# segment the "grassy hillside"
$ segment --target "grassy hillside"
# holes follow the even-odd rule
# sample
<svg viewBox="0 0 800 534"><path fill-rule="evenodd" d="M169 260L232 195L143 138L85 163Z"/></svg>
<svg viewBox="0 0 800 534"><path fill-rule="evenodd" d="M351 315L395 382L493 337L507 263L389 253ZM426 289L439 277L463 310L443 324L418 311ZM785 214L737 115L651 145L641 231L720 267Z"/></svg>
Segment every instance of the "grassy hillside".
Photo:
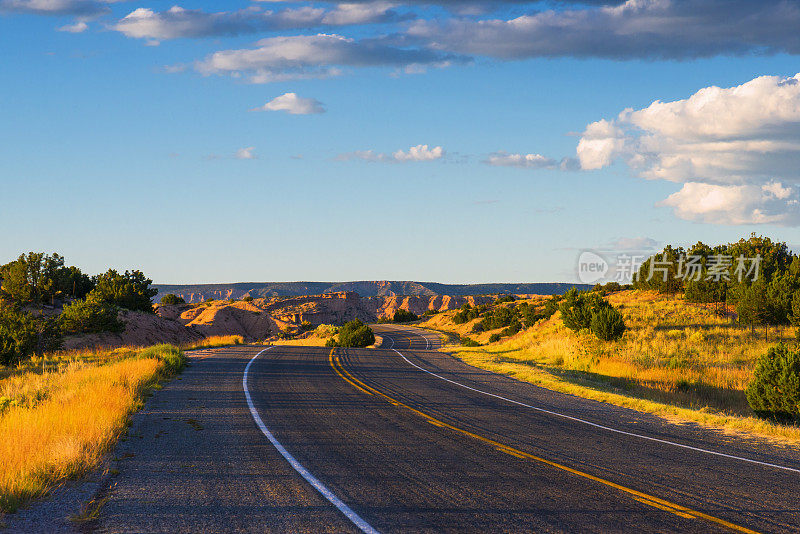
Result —
<svg viewBox="0 0 800 534"><path fill-rule="evenodd" d="M677 415L702 423L800 440L800 431L795 427L782 427L754 418L744 394L757 358L780 340L787 342L794 339L794 329L770 329L768 341L763 328L752 332L735 324L732 317L719 315L710 307L687 303L680 297L665 296L651 291L623 291L607 296L608 300L623 314L628 329L618 342L602 342L589 332L573 332L564 326L558 314L500 342L485 344L492 332L469 334L485 346L453 349L468 363L563 391L667 415ZM466 335L478 319L462 325L452 324L453 311L433 317L421 325Z"/></svg>

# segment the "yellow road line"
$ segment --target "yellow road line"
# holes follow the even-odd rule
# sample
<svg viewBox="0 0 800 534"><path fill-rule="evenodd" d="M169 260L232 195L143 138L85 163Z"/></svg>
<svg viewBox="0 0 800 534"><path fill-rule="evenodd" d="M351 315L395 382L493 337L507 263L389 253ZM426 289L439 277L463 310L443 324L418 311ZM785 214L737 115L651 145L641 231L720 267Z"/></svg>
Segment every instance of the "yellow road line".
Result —
<svg viewBox="0 0 800 534"><path fill-rule="evenodd" d="M674 514L684 518L693 519L702 519L722 526L736 532L751 534L759 534L755 531L747 528L684 506L629 488L605 479L531 454L452 425L403 403L368 385L353 376L345 370L338 357L334 358L335 348L329 356L329 362L338 375L361 391L368 394L383 397L395 406L401 406L414 413L424 418L430 423L437 426L446 428L490 445L496 449L519 458L530 459L613 488L633 496L636 501Z"/></svg>
<svg viewBox="0 0 800 534"><path fill-rule="evenodd" d="M334 357L335 349L332 349L329 355L329 361L331 365L338 375L347 382L349 383L359 390L369 395L374 395L371 392L359 386L359 384L352 380L350 374L346 371L338 360L338 355L336 358L336 362L341 368L341 372L334 363Z"/></svg>

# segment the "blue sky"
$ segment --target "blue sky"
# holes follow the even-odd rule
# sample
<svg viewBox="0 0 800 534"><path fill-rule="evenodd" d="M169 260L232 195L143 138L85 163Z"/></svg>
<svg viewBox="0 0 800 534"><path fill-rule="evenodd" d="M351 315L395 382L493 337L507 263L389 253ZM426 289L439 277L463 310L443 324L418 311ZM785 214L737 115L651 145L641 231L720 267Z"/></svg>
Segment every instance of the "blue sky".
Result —
<svg viewBox="0 0 800 534"><path fill-rule="evenodd" d="M361 2L359 6L301 2L225 2L181 2L186 12L167 12L175 2L95 2L88 0L0 0L0 180L4 201L0 210L0 263L29 250L58 251L88 272L138 267L159 283L301 280L397 279L448 282L575 281L575 262L581 249L646 250L668 243L728 242L757 231L797 245L798 208L800 105L796 82L800 8L796 2L709 2L652 0L626 3L516 2L508 4L446 1L439 5Z"/></svg>

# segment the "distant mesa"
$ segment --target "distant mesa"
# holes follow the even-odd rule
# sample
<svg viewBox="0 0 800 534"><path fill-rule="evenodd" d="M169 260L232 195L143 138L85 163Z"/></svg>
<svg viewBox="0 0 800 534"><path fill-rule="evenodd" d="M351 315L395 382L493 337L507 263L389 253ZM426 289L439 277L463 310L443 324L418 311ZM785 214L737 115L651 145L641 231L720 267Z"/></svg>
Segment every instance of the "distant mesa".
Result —
<svg viewBox="0 0 800 534"><path fill-rule="evenodd" d="M187 303L195 303L207 300L238 299L248 296L259 298L290 297L345 292L353 292L363 297L425 296L429 297L442 296L465 296L511 294L532 294L543 295L562 294L572 287L588 290L589 285L562 283L498 283L476 284L445 284L430 282L400 281L351 281L349 282L264 282L219 284L173 285L155 284L154 286L159 292L153 300L157 303L166 293L172 293L184 298Z"/></svg>

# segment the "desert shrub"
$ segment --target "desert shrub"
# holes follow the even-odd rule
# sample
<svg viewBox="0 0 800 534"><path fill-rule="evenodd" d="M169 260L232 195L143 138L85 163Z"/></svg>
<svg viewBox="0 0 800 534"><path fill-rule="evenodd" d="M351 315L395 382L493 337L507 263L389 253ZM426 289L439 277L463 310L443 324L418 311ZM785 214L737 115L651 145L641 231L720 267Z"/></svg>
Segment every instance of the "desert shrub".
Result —
<svg viewBox="0 0 800 534"><path fill-rule="evenodd" d="M469 347L476 347L480 346L480 343L466 336L461 336L460 341L462 346Z"/></svg>
<svg viewBox="0 0 800 534"><path fill-rule="evenodd" d="M453 316L453 322L457 325L466 323L473 320L479 316L478 310L473 308L467 303L463 305L459 311Z"/></svg>
<svg viewBox="0 0 800 534"><path fill-rule="evenodd" d="M413 321L418 319L418 316L412 312L401 308L396 310L393 316L393 322L398 323L403 323Z"/></svg>
<svg viewBox="0 0 800 534"><path fill-rule="evenodd" d="M512 295L501 295L494 300L493 305L497 305L509 302L513 302L517 299Z"/></svg>
<svg viewBox="0 0 800 534"><path fill-rule="evenodd" d="M516 334L522 330L522 326L518 318L514 318L511 323L507 327L502 330L500 334L503 336L511 336Z"/></svg>
<svg viewBox="0 0 800 534"><path fill-rule="evenodd" d="M428 309L423 312L423 317L427 317L435 315L438 313L437 310L432 309Z"/></svg>
<svg viewBox="0 0 800 534"><path fill-rule="evenodd" d="M500 328L504 328L519 322L520 312L516 307L500 307L493 310L492 312L485 315L480 324L484 331L492 330Z"/></svg>
<svg viewBox="0 0 800 534"><path fill-rule="evenodd" d="M544 315L548 318L552 316L557 310L558 312L560 302L563 300L563 297L559 295L552 295L545 304L544 311Z"/></svg>
<svg viewBox="0 0 800 534"><path fill-rule="evenodd" d="M345 347L365 347L375 343L374 331L358 319L346 323L339 331L338 338L338 346Z"/></svg>
<svg viewBox="0 0 800 534"><path fill-rule="evenodd" d="M573 288L565 294L564 298L559 307L562 315L562 320L565 326L574 331L591 328L591 323L592 315L602 309L611 305L596 293L590 292L580 292Z"/></svg>
<svg viewBox="0 0 800 534"><path fill-rule="evenodd" d="M501 337L500 333L493 333L489 338L489 343L494 343L500 341Z"/></svg>
<svg viewBox="0 0 800 534"><path fill-rule="evenodd" d="M34 352L37 346L39 332L33 318L27 314L19 311L8 305L0 305L0 365L13 365Z"/></svg>
<svg viewBox="0 0 800 534"><path fill-rule="evenodd" d="M152 280L146 278L144 274L138 270L132 271L127 271L123 274L119 274L116 270L111 269L105 273L95 278L96 287L87 296L87 300L97 302L103 302L131 310L142 311L152 313L153 309L151 299L159 291L150 287Z"/></svg>
<svg viewBox="0 0 800 534"><path fill-rule="evenodd" d="M122 332L125 326L118 318L118 311L116 307L106 303L81 300L77 300L64 306L63 310L59 318L62 331L66 334L95 333L108 332Z"/></svg>
<svg viewBox="0 0 800 534"><path fill-rule="evenodd" d="M247 295L242 298L242 300L245 302L251 302L255 299L252 296L248 295Z"/></svg>
<svg viewBox="0 0 800 534"><path fill-rule="evenodd" d="M609 306L600 309L592 315L590 325L591 331L600 339L604 341L612 341L621 338L624 333L626 328L622 314L613 307Z"/></svg>
<svg viewBox="0 0 800 534"><path fill-rule="evenodd" d="M159 302L163 305L176 305L185 303L185 299L179 296L170 293L163 296Z"/></svg>
<svg viewBox="0 0 800 534"><path fill-rule="evenodd" d="M790 350L785 344L779 344L760 357L757 361L752 380L747 387L746 394L749 405L756 414L762 417L783 420L800 419L800 350Z"/></svg>

